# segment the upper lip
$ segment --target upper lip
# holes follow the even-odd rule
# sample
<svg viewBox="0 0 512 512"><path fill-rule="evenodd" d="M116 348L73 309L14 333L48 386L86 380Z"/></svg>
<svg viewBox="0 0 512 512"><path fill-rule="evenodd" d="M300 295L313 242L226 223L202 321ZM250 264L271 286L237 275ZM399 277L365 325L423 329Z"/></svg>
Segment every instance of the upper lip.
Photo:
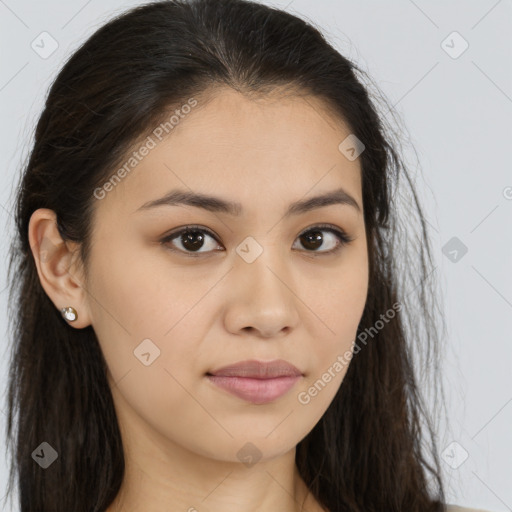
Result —
<svg viewBox="0 0 512 512"><path fill-rule="evenodd" d="M302 372L293 365L285 360L281 359L267 362L255 360L242 361L208 372L208 375L235 377L241 377L267 379L281 377L302 376Z"/></svg>

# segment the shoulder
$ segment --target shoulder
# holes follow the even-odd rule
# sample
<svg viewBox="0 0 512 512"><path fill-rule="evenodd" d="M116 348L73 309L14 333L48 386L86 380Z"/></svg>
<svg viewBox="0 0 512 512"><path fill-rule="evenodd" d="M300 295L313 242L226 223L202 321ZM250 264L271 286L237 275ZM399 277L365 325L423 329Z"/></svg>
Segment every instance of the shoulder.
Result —
<svg viewBox="0 0 512 512"><path fill-rule="evenodd" d="M462 507L455 505L447 505L447 512L489 512L482 509L478 509Z"/></svg>

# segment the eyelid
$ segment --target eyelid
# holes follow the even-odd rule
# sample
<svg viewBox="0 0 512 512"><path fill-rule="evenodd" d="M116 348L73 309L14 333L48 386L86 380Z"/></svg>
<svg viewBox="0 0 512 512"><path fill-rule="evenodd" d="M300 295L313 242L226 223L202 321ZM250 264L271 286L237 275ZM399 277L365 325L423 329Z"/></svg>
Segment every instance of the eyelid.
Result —
<svg viewBox="0 0 512 512"><path fill-rule="evenodd" d="M220 245L219 237L210 229L202 225L190 224L175 229L165 235L159 242L172 252L181 254L187 257L203 257L211 254L216 251L207 251L201 252L185 251L166 245L172 240L187 232L194 232L196 231L203 232L209 235ZM348 235L346 231L335 225L327 223L320 223L311 225L300 232L297 236L298 238L308 232L316 230L323 231L327 231L335 235L338 239L338 245L333 249L326 251L316 251L300 250L303 252L314 257L323 255L327 256L335 253L356 239Z"/></svg>

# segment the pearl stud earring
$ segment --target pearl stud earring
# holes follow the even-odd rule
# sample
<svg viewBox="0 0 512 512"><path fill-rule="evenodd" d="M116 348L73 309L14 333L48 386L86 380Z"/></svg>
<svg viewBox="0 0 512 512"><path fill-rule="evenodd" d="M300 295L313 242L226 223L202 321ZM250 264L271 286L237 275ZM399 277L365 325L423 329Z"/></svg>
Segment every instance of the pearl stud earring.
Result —
<svg viewBox="0 0 512 512"><path fill-rule="evenodd" d="M67 320L71 322L76 320L77 318L77 311L72 307L66 307L61 309L61 313L63 317Z"/></svg>

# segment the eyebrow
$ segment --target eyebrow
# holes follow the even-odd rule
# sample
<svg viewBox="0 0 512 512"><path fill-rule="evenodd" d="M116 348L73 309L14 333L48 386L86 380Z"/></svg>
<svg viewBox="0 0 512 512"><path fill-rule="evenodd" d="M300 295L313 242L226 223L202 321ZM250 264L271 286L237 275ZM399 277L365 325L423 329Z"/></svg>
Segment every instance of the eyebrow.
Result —
<svg viewBox="0 0 512 512"><path fill-rule="evenodd" d="M145 203L135 211L146 210L161 206L167 206L186 205L204 209L211 212L216 212L225 213L234 216L239 216L243 211L243 206L239 203L226 200L221 198L200 193L177 189L171 191L162 197ZM361 213L361 208L356 200L348 193L344 189L341 188L307 199L297 201L290 204L284 216L285 218L290 216L304 213L319 208L337 204L351 206Z"/></svg>

